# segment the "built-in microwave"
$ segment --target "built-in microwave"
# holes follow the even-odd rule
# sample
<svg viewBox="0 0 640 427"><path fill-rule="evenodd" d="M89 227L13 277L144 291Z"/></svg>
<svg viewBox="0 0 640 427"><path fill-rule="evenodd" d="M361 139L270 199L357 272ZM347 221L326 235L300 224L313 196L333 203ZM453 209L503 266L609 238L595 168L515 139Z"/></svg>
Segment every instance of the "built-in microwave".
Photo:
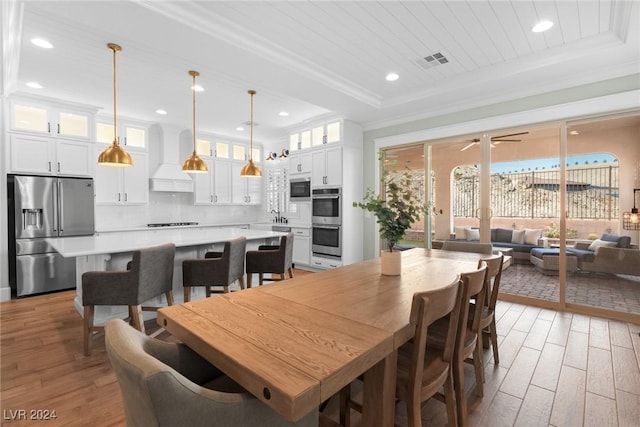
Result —
<svg viewBox="0 0 640 427"><path fill-rule="evenodd" d="M311 181L309 176L304 178L299 178L291 179L290 182L289 197L291 202L311 201Z"/></svg>

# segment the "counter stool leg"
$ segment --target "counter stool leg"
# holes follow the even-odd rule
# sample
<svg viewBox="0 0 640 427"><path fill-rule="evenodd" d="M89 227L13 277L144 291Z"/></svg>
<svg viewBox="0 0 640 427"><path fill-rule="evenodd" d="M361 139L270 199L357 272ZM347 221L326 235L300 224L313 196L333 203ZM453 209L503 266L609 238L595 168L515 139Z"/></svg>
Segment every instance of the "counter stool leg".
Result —
<svg viewBox="0 0 640 427"><path fill-rule="evenodd" d="M173 291L167 291L165 294L167 301L167 305L169 306L174 305Z"/></svg>
<svg viewBox="0 0 640 427"><path fill-rule="evenodd" d="M94 306L84 306L83 331L83 346L85 356L91 356L91 350L92 330L94 318Z"/></svg>
<svg viewBox="0 0 640 427"><path fill-rule="evenodd" d="M184 302L188 302L190 301L191 293L191 289L189 286L185 286L183 289L184 297Z"/></svg>

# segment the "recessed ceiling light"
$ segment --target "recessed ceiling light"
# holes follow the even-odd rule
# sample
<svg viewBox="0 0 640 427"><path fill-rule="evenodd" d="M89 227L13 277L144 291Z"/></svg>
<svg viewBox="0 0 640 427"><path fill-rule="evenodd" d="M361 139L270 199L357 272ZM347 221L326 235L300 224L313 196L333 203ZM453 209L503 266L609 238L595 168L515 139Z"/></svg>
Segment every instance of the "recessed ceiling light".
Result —
<svg viewBox="0 0 640 427"><path fill-rule="evenodd" d="M47 49L50 49L54 47L48 40L40 38L33 38L30 42L36 46Z"/></svg>
<svg viewBox="0 0 640 427"><path fill-rule="evenodd" d="M397 73L390 73L386 76L386 80L389 81L394 81L398 80L399 76Z"/></svg>
<svg viewBox="0 0 640 427"><path fill-rule="evenodd" d="M539 22L532 28L532 32L537 33L546 31L550 29L554 25L552 21L547 20L543 20Z"/></svg>
<svg viewBox="0 0 640 427"><path fill-rule="evenodd" d="M157 109L155 112L160 115L166 115L167 113L167 111L163 109Z"/></svg>
<svg viewBox="0 0 640 427"><path fill-rule="evenodd" d="M244 128L240 126L238 126L237 128L236 126L236 131L244 131Z"/></svg>
<svg viewBox="0 0 640 427"><path fill-rule="evenodd" d="M205 90L204 89L202 86L198 85L194 85L193 87L192 85L192 89L197 92L201 92Z"/></svg>
<svg viewBox="0 0 640 427"><path fill-rule="evenodd" d="M37 82L34 81L26 83L26 87L27 86L31 88L38 89L42 89L43 87L42 85Z"/></svg>
<svg viewBox="0 0 640 427"><path fill-rule="evenodd" d="M281 111L280 113L279 111L279 116L285 117L289 115L289 113L285 111Z"/></svg>

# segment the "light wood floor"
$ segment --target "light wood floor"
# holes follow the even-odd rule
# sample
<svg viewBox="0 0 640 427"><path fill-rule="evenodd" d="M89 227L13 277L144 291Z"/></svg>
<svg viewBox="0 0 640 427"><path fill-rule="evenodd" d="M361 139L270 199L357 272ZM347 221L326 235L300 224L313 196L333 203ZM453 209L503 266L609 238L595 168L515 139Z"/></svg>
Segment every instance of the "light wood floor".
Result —
<svg viewBox="0 0 640 427"><path fill-rule="evenodd" d="M480 400L470 398L470 423L475 426L606 426L640 426L640 326L613 321L508 303L499 302L500 365L494 365L490 352L486 353L486 378L484 398ZM53 426L119 426L125 424L120 393L117 382L106 356L103 339L95 340L93 356L84 357L82 353L81 320L72 303L74 291L21 299L0 304L0 394L3 426L42 425L41 421L12 421L12 415L18 410L47 410L55 410L57 419L46 424ZM443 403L429 400L422 409L424 425L446 425L446 415ZM396 420L399 425L406 425L404 405L398 405ZM327 408L328 415L335 416L335 405L332 401Z"/></svg>

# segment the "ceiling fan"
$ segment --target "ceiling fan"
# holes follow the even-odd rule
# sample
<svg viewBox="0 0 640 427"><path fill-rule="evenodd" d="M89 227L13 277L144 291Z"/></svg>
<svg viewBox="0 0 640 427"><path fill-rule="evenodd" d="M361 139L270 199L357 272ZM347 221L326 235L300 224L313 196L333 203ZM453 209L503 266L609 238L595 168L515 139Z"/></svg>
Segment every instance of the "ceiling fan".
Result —
<svg viewBox="0 0 640 427"><path fill-rule="evenodd" d="M527 130L526 132L522 132L510 134L501 135L493 137L491 137L491 147L494 147L499 144L503 142L521 142L521 139L504 139L511 137L520 135L524 135L529 133ZM479 143L481 139L475 138L471 140L468 140L469 144L468 144L459 151L464 151Z"/></svg>

